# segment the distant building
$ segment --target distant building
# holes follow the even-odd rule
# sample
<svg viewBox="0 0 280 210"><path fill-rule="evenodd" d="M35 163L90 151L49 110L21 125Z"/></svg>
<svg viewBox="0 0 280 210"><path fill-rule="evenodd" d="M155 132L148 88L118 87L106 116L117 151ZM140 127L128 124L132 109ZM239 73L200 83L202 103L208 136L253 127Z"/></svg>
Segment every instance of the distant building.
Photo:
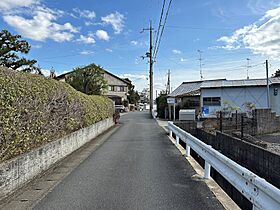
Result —
<svg viewBox="0 0 280 210"><path fill-rule="evenodd" d="M108 84L108 89L105 94L106 95L115 102L115 105L121 105L124 100L127 100L128 90L128 85L131 84L127 81L109 72L104 70L104 77L106 80ZM67 73L57 76L56 79L60 81L65 81L68 76L71 75L72 72L67 72Z"/></svg>
<svg viewBox="0 0 280 210"><path fill-rule="evenodd" d="M197 115L201 110L201 90L200 88L203 83L208 81L192 81L190 82L184 82L167 96L169 98L175 98L176 102L176 105L180 107L180 108L189 109L195 109ZM172 111L171 112L173 105L169 104L169 114L171 117ZM208 82L215 81L221 81L219 80L208 80L210 81Z"/></svg>
<svg viewBox="0 0 280 210"><path fill-rule="evenodd" d="M268 108L267 93L267 83L266 79L251 79L247 80L233 80L213 81L205 82L201 85L200 89L201 95L201 106L205 113L206 114L213 115L217 111L221 110L226 104L237 107L241 109L241 111L246 111L246 103L250 103L254 104L256 108ZM269 78L269 85L270 108L274 111L280 116L280 95L278 94L278 90L280 86L280 78Z"/></svg>
<svg viewBox="0 0 280 210"><path fill-rule="evenodd" d="M231 106L240 108L242 111L246 111L245 103L250 103L254 104L256 108L268 108L267 97L267 88L266 79L231 80L221 79L219 80L214 80L190 82L184 82L170 94L169 93L168 97L177 99L175 104L185 108L192 109L196 109L196 113L201 112L206 116L215 115L217 111L221 111L227 103ZM280 78L269 78L269 86L270 108L274 111L280 116L280 96L278 91L280 87Z"/></svg>
<svg viewBox="0 0 280 210"><path fill-rule="evenodd" d="M149 103L149 89L148 88L144 88L142 91L142 92L139 93L140 98L139 103L144 103L142 104Z"/></svg>

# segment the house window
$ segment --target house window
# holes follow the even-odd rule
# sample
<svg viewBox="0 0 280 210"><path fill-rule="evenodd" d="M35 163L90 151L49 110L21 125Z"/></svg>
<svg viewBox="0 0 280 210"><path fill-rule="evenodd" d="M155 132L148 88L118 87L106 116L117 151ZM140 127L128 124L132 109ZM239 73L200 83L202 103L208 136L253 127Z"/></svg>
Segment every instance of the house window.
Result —
<svg viewBox="0 0 280 210"><path fill-rule="evenodd" d="M205 97L204 99L203 97L203 102L204 106L221 106L221 98L219 97Z"/></svg>
<svg viewBox="0 0 280 210"><path fill-rule="evenodd" d="M109 87L109 91L114 91L114 86L110 85Z"/></svg>
<svg viewBox="0 0 280 210"><path fill-rule="evenodd" d="M124 86L120 86L120 91L122 92L126 91L124 89Z"/></svg>

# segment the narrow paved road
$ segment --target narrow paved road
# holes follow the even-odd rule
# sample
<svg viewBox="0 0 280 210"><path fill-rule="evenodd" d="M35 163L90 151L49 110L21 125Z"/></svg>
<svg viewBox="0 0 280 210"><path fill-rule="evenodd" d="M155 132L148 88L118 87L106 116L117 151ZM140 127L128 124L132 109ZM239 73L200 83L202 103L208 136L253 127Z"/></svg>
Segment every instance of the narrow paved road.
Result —
<svg viewBox="0 0 280 210"><path fill-rule="evenodd" d="M170 141L166 135L164 130L158 126L154 120L149 118L148 112L135 112L123 116L121 120L121 127L96 151L58 185L34 208L37 209L112 209L191 209L224 209L208 188L204 182L195 181L190 178L196 173Z"/></svg>

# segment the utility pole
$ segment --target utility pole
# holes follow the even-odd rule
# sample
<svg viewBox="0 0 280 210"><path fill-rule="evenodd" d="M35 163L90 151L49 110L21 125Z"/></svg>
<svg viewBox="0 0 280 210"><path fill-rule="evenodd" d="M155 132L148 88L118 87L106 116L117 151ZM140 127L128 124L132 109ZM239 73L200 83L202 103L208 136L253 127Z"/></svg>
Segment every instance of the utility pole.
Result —
<svg viewBox="0 0 280 210"><path fill-rule="evenodd" d="M152 21L150 20L150 47L149 60L150 58L150 114L152 114L153 108L153 57L152 52L153 48L152 43L152 36L153 30L152 25Z"/></svg>
<svg viewBox="0 0 280 210"><path fill-rule="evenodd" d="M198 51L199 55L199 59L198 59L200 63L200 79L203 80L202 67L202 59L203 61L202 56L203 51L199 50Z"/></svg>
<svg viewBox="0 0 280 210"><path fill-rule="evenodd" d="M268 70L269 70L268 67L269 69L268 64L268 60L266 60L266 72L267 86L267 107L270 108L270 98L269 83Z"/></svg>
<svg viewBox="0 0 280 210"><path fill-rule="evenodd" d="M247 81L249 78L249 68L251 67L250 64L250 59L249 58L245 59L247 60Z"/></svg>
<svg viewBox="0 0 280 210"><path fill-rule="evenodd" d="M149 58L149 62L150 66L149 74L150 84L149 83L150 89L149 87L150 91L150 114L152 114L153 106L153 61L154 63L153 59L153 55L152 52L153 48L152 41L152 34L154 29L152 27L152 22L150 19L150 27L146 29L143 29L143 31L149 30L150 34L150 43L149 52L146 53L146 56L141 57L144 58Z"/></svg>
<svg viewBox="0 0 280 210"><path fill-rule="evenodd" d="M167 95L171 93L171 88L170 79L171 73L169 69L168 71L168 78L167 82L166 91Z"/></svg>

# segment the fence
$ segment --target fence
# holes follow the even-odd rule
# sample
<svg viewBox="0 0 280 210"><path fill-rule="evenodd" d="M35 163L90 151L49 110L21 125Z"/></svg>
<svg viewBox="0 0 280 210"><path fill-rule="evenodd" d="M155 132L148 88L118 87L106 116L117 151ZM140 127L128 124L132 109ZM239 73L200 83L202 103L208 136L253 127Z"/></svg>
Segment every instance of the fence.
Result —
<svg viewBox="0 0 280 210"><path fill-rule="evenodd" d="M219 173L232 185L250 201L253 205L253 209L280 209L280 190L247 169L243 167L238 164L217 151L210 146L204 143L187 132L176 126L172 122L168 122L168 126L170 133L170 137L174 133L176 137L177 145L180 139L186 143L186 156L190 156L190 150L192 149L199 155L203 158L205 162L204 167L204 178L210 178L210 174L211 166Z"/></svg>
<svg viewBox="0 0 280 210"><path fill-rule="evenodd" d="M236 111L235 113L219 112L217 118L211 120L216 122L218 128L222 132L224 131L230 133L236 132L240 132L242 138L244 135L244 133L252 135L257 135L276 132L280 130L280 116L277 116L276 113L271 111L271 109L254 109L251 114L245 113L241 113Z"/></svg>

